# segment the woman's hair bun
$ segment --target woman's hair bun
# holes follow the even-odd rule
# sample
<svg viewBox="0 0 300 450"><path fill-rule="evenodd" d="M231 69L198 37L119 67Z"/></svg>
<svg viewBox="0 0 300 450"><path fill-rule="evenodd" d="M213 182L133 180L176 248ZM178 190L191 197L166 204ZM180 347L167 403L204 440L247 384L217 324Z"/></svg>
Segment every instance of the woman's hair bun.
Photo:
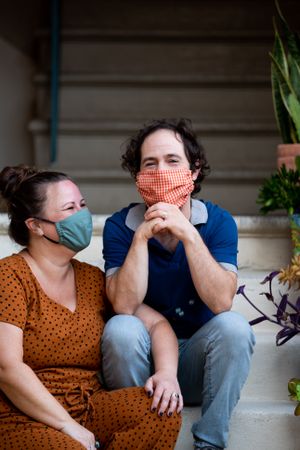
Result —
<svg viewBox="0 0 300 450"><path fill-rule="evenodd" d="M3 169L0 173L0 192L3 198L9 201L14 195L18 189L21 183L32 177L38 173L38 171L31 167L24 165L19 165L17 166L8 166Z"/></svg>

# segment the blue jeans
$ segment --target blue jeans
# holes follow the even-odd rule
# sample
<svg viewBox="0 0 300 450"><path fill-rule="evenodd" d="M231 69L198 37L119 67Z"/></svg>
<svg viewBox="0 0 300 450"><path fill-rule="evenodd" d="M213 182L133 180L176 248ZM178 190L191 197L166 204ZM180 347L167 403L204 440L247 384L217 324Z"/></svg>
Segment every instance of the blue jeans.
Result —
<svg viewBox="0 0 300 450"><path fill-rule="evenodd" d="M228 438L229 422L232 411L239 399L241 389L248 375L255 339L248 322L240 315L234 312L224 312L214 317L197 331L190 339L179 339L179 356L178 377L185 404L202 406L202 416L192 426L192 434L204 443L208 443L222 448L226 447ZM102 342L102 373L106 386L110 389L133 386L143 386L153 372L150 337L142 322L136 317L128 315L117 315L110 319L105 326Z"/></svg>

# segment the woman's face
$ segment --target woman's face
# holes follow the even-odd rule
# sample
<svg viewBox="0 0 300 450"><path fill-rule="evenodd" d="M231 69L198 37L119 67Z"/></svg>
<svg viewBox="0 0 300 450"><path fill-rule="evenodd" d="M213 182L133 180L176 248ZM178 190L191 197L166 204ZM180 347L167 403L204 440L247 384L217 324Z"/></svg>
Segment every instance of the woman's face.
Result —
<svg viewBox="0 0 300 450"><path fill-rule="evenodd" d="M86 206L86 203L80 192L78 187L72 181L68 180L64 180L58 182L49 184L49 185L46 191L46 200L43 211L43 217L46 219L51 220L55 222L59 221L73 214L81 209Z"/></svg>
<svg viewBox="0 0 300 450"><path fill-rule="evenodd" d="M46 199L44 207L39 216L44 219L54 222L60 221L86 207L86 202L76 184L69 180L64 180L54 183L50 183L46 191ZM51 224L46 222L40 222L40 225L43 229L46 235L53 239L57 239L57 235L55 227Z"/></svg>

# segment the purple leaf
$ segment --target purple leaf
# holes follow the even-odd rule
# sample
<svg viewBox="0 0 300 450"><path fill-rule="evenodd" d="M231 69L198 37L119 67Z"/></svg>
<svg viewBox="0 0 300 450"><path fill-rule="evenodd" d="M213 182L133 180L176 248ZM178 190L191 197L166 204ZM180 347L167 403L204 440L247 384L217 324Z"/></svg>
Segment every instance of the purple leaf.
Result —
<svg viewBox="0 0 300 450"><path fill-rule="evenodd" d="M297 334L298 334L298 331L296 330L286 329L284 330L288 330L280 336L279 336L281 332L279 332L276 336L276 345L279 346L283 345L285 343ZM282 330L280 331L285 331L283 330Z"/></svg>
<svg viewBox="0 0 300 450"><path fill-rule="evenodd" d="M290 313L289 316L291 322L299 331L300 333L300 326L299 328L300 323L299 321L300 317L299 313Z"/></svg>
<svg viewBox="0 0 300 450"><path fill-rule="evenodd" d="M277 276L280 272L281 271L274 271L270 273L269 273L261 283L260 281L260 284L264 284L273 280L273 278Z"/></svg>
<svg viewBox="0 0 300 450"><path fill-rule="evenodd" d="M263 316L259 317L250 321L249 324L252 326L257 324L263 321L268 320L267 317Z"/></svg>
<svg viewBox="0 0 300 450"><path fill-rule="evenodd" d="M267 300L272 301L273 301L273 295L268 292L263 292L259 294L261 295L265 295L267 299Z"/></svg>
<svg viewBox="0 0 300 450"><path fill-rule="evenodd" d="M244 295L244 293L245 285L241 285L243 286L239 286L238 290L237 290L236 294L238 295L242 294L240 295Z"/></svg>
<svg viewBox="0 0 300 450"><path fill-rule="evenodd" d="M285 313L286 308L288 299L288 295L286 294L285 293L282 297L282 298L278 307L277 314L276 313L277 317L278 320L282 319Z"/></svg>

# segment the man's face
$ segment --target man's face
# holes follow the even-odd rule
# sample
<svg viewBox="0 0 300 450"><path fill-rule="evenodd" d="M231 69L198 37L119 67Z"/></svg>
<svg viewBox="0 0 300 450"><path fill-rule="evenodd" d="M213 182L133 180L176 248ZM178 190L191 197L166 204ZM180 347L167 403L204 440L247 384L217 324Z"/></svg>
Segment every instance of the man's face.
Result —
<svg viewBox="0 0 300 450"><path fill-rule="evenodd" d="M149 135L144 141L141 147L141 161L140 170L153 170L157 169L161 170L178 169L183 168L188 169L190 168L190 164L186 156L183 143L179 135L176 135L173 130L160 129Z"/></svg>

